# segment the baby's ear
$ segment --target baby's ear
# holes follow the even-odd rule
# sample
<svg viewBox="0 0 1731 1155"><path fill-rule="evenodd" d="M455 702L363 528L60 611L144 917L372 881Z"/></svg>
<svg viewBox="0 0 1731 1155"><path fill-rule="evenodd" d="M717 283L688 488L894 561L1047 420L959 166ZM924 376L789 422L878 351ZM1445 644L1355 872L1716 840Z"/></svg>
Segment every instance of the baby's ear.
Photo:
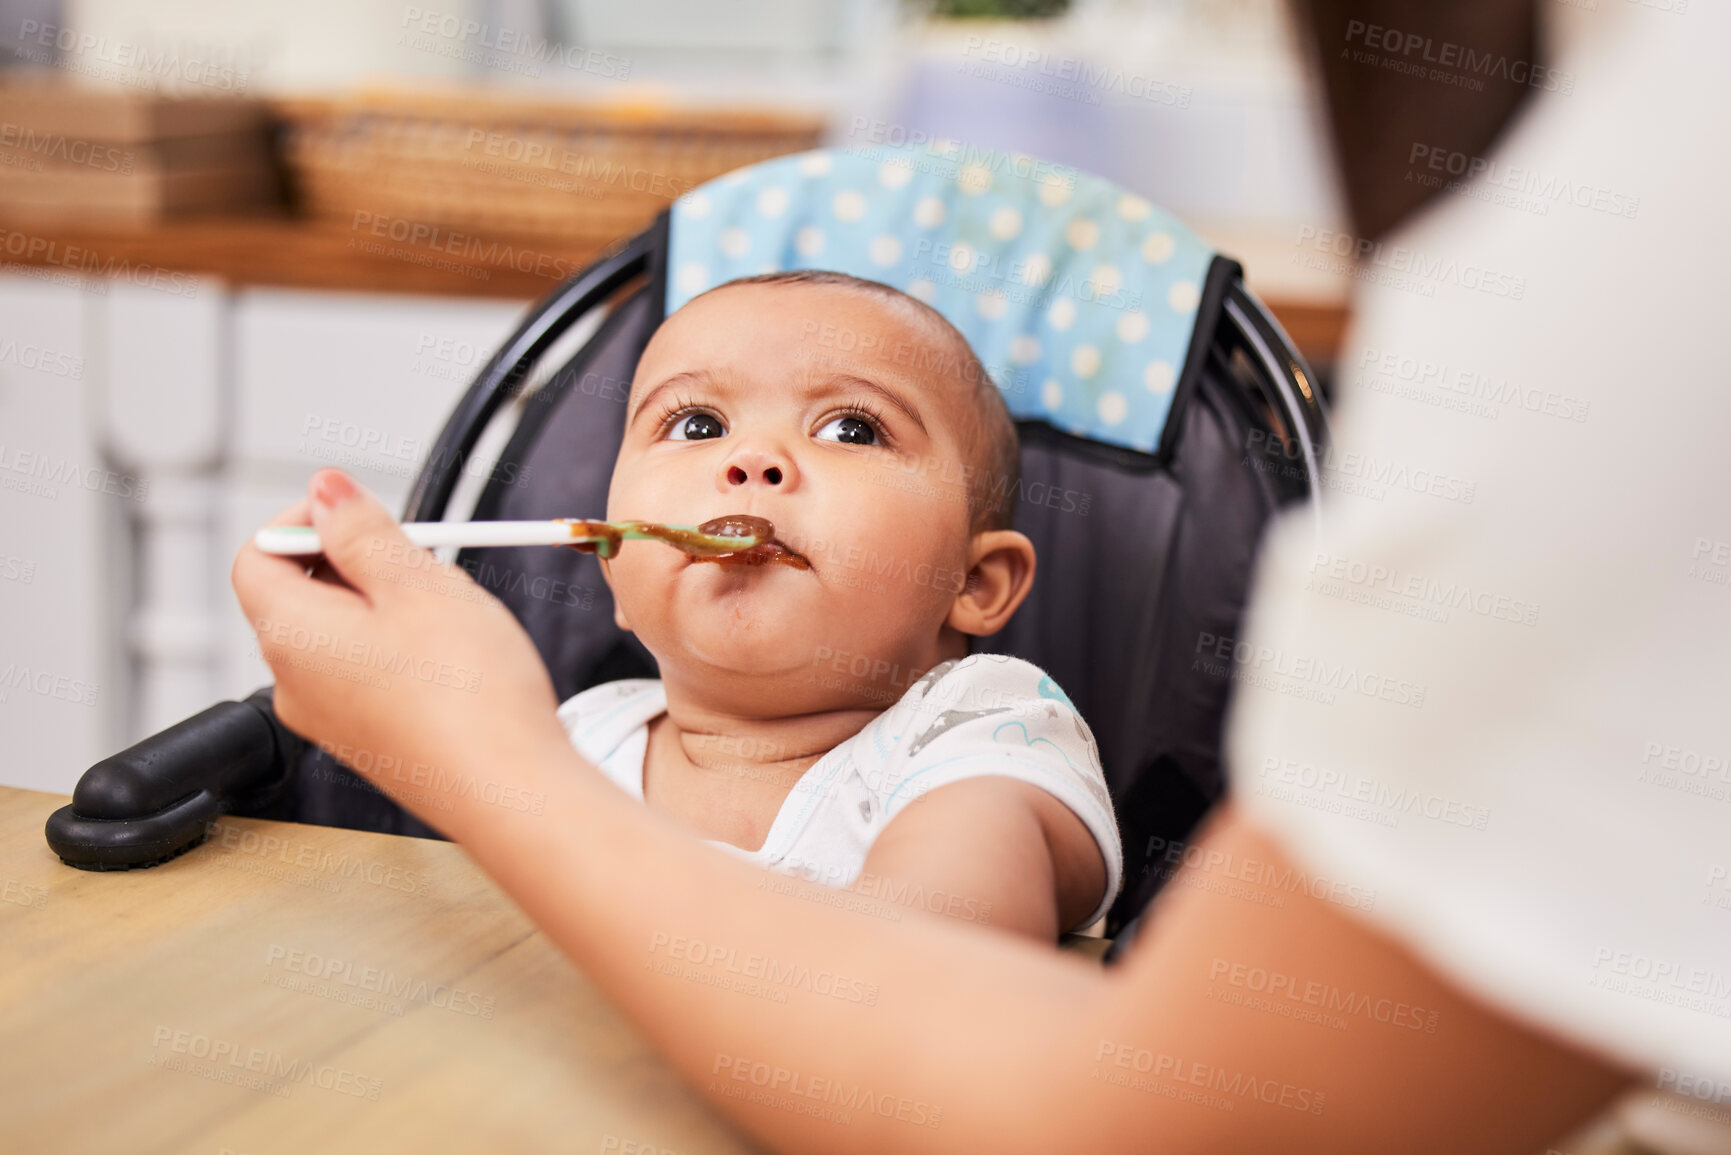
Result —
<svg viewBox="0 0 1731 1155"><path fill-rule="evenodd" d="M978 636L989 636L1000 631L1030 592L1036 568L1036 555L1031 541L1022 533L1011 530L995 530L976 535L970 547L971 563L945 624L963 633Z"/></svg>

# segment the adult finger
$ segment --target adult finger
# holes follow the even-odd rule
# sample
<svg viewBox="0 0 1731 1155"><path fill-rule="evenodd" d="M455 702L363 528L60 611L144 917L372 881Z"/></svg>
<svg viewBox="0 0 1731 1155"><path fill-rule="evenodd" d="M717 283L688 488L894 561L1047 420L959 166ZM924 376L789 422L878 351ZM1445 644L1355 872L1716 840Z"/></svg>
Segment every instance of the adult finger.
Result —
<svg viewBox="0 0 1731 1155"><path fill-rule="evenodd" d="M328 469L315 474L309 486L309 507L312 523L319 533L325 559L340 578L370 601L389 589L402 589L402 571L409 569L429 570L441 568L432 554L410 543L394 517L377 499L340 470Z"/></svg>
<svg viewBox="0 0 1731 1155"><path fill-rule="evenodd" d="M231 582L248 621L261 636L261 645L276 622L329 621L365 604L360 595L342 586L308 579L305 559L264 553L249 539L238 551L231 570ZM267 525L309 525L312 515L304 498L273 517Z"/></svg>

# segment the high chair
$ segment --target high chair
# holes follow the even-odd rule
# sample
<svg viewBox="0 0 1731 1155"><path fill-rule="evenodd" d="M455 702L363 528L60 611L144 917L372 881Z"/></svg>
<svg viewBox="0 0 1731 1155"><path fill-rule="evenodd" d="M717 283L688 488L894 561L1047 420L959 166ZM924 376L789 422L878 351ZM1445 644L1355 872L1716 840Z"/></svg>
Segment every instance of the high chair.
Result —
<svg viewBox="0 0 1731 1155"><path fill-rule="evenodd" d="M1033 591L1005 629L972 648L1021 656L1049 672L1092 726L1117 811L1126 853L1124 889L1106 921L1111 936L1137 915L1162 883L1162 851L1183 840L1224 789L1219 747L1232 679L1197 656L1236 636L1261 531L1282 505L1313 499L1326 422L1315 378L1277 323L1243 285L1240 267L1148 201L1103 180L1018 154L985 152L941 141L915 148L824 149L772 159L728 174L684 195L645 232L566 283L530 311L456 405L411 491L404 520L442 520L488 426L516 421L470 516L476 520L601 516L623 427L625 390L652 331L690 297L737 276L797 268L833 269L896 286L942 311L970 341L1018 420L1023 472L1014 525L1033 540L1040 562ZM202 841L209 822L226 812L437 838L439 834L274 719L268 687L243 702L224 702L92 767L47 826L48 841L69 865L100 870L153 865ZM595 557L558 548L465 549L456 560L515 613L540 650L561 700L603 680L657 675L651 655L617 626ZM530 392L533 369L565 332L600 311L605 318L571 358ZM814 356L871 357L844 330L810 333Z"/></svg>

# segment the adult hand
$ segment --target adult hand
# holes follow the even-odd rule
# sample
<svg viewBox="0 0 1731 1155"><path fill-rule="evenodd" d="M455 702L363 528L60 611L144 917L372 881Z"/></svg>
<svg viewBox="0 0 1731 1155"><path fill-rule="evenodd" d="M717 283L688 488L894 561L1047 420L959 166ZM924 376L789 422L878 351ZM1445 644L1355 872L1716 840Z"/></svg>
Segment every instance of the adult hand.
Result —
<svg viewBox="0 0 1731 1155"><path fill-rule="evenodd" d="M397 794L410 783L449 783L480 774L502 781L535 761L516 755L568 744L556 717L557 702L549 676L533 644L507 609L463 572L410 543L386 508L339 470L324 470L312 477L307 498L276 516L271 525L313 525L323 542L325 560L309 576L300 560L264 554L250 542L240 550L231 572L234 588L276 677L275 709L282 722ZM446 830L463 816L449 809L423 812L410 793L405 803Z"/></svg>

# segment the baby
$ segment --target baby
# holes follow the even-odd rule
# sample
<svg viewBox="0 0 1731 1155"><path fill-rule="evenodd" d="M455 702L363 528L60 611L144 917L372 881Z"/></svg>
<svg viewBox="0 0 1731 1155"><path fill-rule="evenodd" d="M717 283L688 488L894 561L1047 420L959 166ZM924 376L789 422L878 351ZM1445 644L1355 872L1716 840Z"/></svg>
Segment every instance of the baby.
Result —
<svg viewBox="0 0 1731 1155"><path fill-rule="evenodd" d="M694 298L659 327L637 365L606 515L692 525L723 515L750 514L773 522L776 541L755 551L758 564L698 562L671 548L629 545L602 565L620 627L634 632L656 659L661 677L600 684L568 700L558 711L575 747L622 788L748 862L872 896L1045 939L1095 922L1121 887L1122 850L1094 740L1064 692L1037 667L1007 655L969 654L969 638L999 632L1029 592L1036 568L1032 542L1011 528L1019 460L1016 432L1003 400L961 334L933 309L888 286L832 272L794 272L735 280ZM877 351L838 360L836 348Z"/></svg>

